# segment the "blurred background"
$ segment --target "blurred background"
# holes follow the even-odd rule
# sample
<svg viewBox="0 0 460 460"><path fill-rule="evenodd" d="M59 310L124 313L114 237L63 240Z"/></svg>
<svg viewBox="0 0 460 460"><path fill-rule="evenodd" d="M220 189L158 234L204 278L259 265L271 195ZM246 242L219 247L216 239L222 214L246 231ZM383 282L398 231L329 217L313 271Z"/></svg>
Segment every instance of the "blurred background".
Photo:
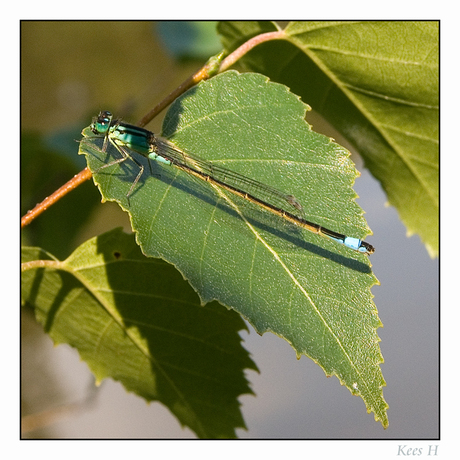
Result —
<svg viewBox="0 0 460 460"><path fill-rule="evenodd" d="M241 396L242 411L248 430L237 430L240 438L303 438L436 439L439 434L439 261L431 259L417 235L409 238L395 210L388 206L380 185L363 167L359 157L353 155L361 176L355 184L359 205L365 210L368 223L375 234L367 240L377 248L371 259L374 272L381 284L372 290L383 328L378 330L385 362L381 368L387 383L383 395L389 405L389 428L385 431L366 410L363 401L341 386L337 378L326 378L321 368L304 356L298 361L290 344L270 334L242 333L245 345L261 372L246 374L256 396ZM84 168L84 159L77 155L80 132L100 110L108 110L134 123L221 49L212 21L184 30L185 23L42 21L26 21L21 23L21 215ZM31 438L194 438L194 434L181 426L165 407L157 403L147 404L139 397L127 393L119 383L107 379L97 389L86 364L80 361L77 351L65 345L54 347L29 310L23 308L21 338L21 411L23 416L42 415L24 418L23 437ZM101 204L97 189L88 181L47 211L22 232L22 244L40 246L60 258L66 258L74 248L89 238L119 226L130 232L127 216L115 203ZM353 152L352 148L314 112L307 117L314 130L330 136ZM147 126L154 132L160 132L162 115Z"/></svg>

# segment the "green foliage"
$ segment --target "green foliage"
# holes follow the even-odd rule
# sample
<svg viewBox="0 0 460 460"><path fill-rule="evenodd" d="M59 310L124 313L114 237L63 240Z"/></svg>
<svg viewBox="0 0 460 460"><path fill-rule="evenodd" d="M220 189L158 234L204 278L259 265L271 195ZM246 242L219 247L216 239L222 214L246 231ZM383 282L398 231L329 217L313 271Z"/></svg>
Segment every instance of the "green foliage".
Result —
<svg viewBox="0 0 460 460"><path fill-rule="evenodd" d="M257 369L240 343L239 331L246 328L240 316L215 302L200 306L197 296L172 266L157 259L147 258L142 255L132 235L126 235L117 229L86 242L76 249L71 256L62 262L38 248L23 248L22 301L33 307L38 320L56 344L67 343L76 348L99 382L107 376L120 381L126 389L150 401L159 401L169 408L182 424L189 427L201 438L235 438L235 427L245 427L237 399L241 394L252 393L244 376L244 369Z"/></svg>
<svg viewBox="0 0 460 460"><path fill-rule="evenodd" d="M437 22L402 21L366 22L291 22L285 29L285 40L270 41L257 47L238 62L246 69L263 73L275 81L285 84L320 113L356 147L371 172L381 183L388 197L388 202L396 208L409 233L419 234L431 256L438 255L439 173L439 32ZM277 25L269 22L220 22L219 29L226 49L231 51L252 37L260 33L278 30Z"/></svg>
<svg viewBox="0 0 460 460"><path fill-rule="evenodd" d="M290 343L298 356L308 355L329 375L335 375L354 394L360 396L384 427L388 425L377 330L381 325L370 290L377 282L367 257L314 234L299 230L245 201L158 162L150 169L147 160L133 154L146 168L128 203L126 195L140 169L131 161L99 169L120 155L114 148L101 152L102 141L84 141L80 145L104 200L115 201L129 214L136 239L116 230L87 241L61 262L94 203L94 195L79 195L83 187L46 213L46 219L34 222L23 238L32 244L53 248L53 256L38 248L23 249L23 303L33 306L37 318L55 343L67 343L76 348L99 381L109 376L148 401L159 401L201 438L234 437L236 428L244 426L237 397L251 392L243 373L245 369L257 369L240 343L239 331L245 328L242 315L260 335L269 330ZM438 24L434 22L291 22L278 38L255 47L236 64L261 74L226 72L196 86L174 102L164 118L162 135L187 151L294 195L302 203L308 220L353 237L364 238L371 233L356 202L353 184L357 174L347 151L328 138L313 132L304 119L308 107L298 97L318 111L354 145L400 215L410 234L418 232L432 257L437 254L439 198L438 107ZM151 85L151 67L143 66L155 59L155 67L165 67L160 48L154 50L148 23L141 23L119 43L130 51L121 60L106 60L113 48L110 25L84 23L85 56L77 66L56 49L68 48L68 23L57 23L49 32L49 53L61 58L45 80L56 87L53 77L70 65L72 77L101 82L91 90L111 109L128 97L127 88L137 94L146 80ZM22 136L22 195L27 209L64 182L60 179L51 187L51 177L65 169L67 178L74 173L73 166L50 155L39 137ZM217 28L228 53L260 33L282 30L272 22L220 22ZM175 41L177 54L190 56L207 45L210 23L198 23L192 39ZM23 42L24 56L32 62L40 43L34 39L42 24L32 22ZM33 72L28 72L30 94L39 97ZM41 171L46 171L50 189L41 191ZM54 99L43 96L32 101L41 106ZM66 207L66 215L52 216L58 206ZM33 104L24 113L37 120ZM176 68L168 79L181 78Z"/></svg>
<svg viewBox="0 0 460 460"><path fill-rule="evenodd" d="M382 395L383 378L379 366L382 361L376 331L380 324L369 288L377 282L371 271L368 258L317 235L291 228L273 216L252 207L248 202L213 188L169 166L154 163L152 175L146 160L144 173L128 203L127 194L139 170L135 163L127 161L100 170L101 165L121 156L114 148L102 153L102 139L98 143L87 139L81 143L80 153L84 153L104 200L117 201L129 214L136 238L144 254L161 258L175 265L198 293L203 303L216 300L242 314L259 333L271 331L287 340L299 355L306 354L321 365L327 375L336 375L353 393L362 397L370 411L386 426L386 404ZM324 136L313 132L304 119L307 107L284 86L272 83L259 74L241 74L227 72L197 86L175 101L165 117L162 134L185 150L295 195L305 207L308 219L340 232L363 238L369 231L356 202L352 185L357 175L347 151ZM82 134L89 135L88 127Z"/></svg>

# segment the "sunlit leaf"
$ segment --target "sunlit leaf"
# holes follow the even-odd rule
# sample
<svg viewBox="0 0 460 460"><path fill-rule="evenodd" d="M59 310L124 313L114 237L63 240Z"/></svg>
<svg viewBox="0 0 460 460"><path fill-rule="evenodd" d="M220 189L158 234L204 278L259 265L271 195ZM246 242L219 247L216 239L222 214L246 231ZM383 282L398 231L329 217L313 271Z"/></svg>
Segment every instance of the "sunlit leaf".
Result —
<svg viewBox="0 0 460 460"><path fill-rule="evenodd" d="M243 200L191 177L169 165L153 164L151 173L147 161L134 153L145 169L128 202L127 195L140 168L130 160L99 169L121 155L111 145L106 153L101 151L102 141L84 139L79 153L85 154L104 199L116 201L129 212L137 240L146 256L162 258L175 265L198 293L203 303L216 300L242 314L259 333L271 331L287 340L299 355L308 355L323 368L327 375L335 375L355 394L360 395L378 420L387 426L386 405L381 392L384 382L379 365L383 360L379 349L376 329L381 326L369 289L378 282L371 272L369 258L317 235L294 228ZM292 194L303 204L307 219L339 232L363 239L369 232L352 187L357 174L346 150L325 137L312 131L304 118L307 107L283 85L271 83L262 75L227 72L199 85L186 93L171 106L164 121L162 134L184 150ZM88 127L83 135L92 135Z"/></svg>
<svg viewBox="0 0 460 460"><path fill-rule="evenodd" d="M238 62L247 69L260 72L288 86L316 111L320 113L353 144L362 156L366 166L379 181L387 194L389 203L395 207L410 234L418 233L432 257L438 254L439 224L439 29L436 21L381 21L377 22L305 21L290 23L285 30L285 40L274 40L257 47ZM273 22L224 22L218 24L225 47L231 51L258 33L279 30Z"/></svg>

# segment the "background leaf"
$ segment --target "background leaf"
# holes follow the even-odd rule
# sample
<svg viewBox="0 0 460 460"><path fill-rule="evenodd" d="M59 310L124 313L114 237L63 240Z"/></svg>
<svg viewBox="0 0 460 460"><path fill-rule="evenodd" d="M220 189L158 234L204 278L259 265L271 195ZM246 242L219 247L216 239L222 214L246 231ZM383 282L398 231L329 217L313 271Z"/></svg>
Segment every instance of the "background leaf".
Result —
<svg viewBox="0 0 460 460"><path fill-rule="evenodd" d="M120 381L126 389L150 401L156 400L166 405L182 424L188 426L201 438L235 437L235 427L245 427L237 399L241 394L252 393L243 374L245 368L258 370L241 345L238 331L246 328L240 316L216 303L200 306L197 297L190 287L171 266L157 259L148 259L142 255L132 235L127 235L117 229L83 243L66 261L61 262L38 248L23 248L23 262L42 261L38 268L36 263L27 267L22 276L22 300L35 308L36 317L55 343L67 343L76 348L99 381L107 377Z"/></svg>
<svg viewBox="0 0 460 460"><path fill-rule="evenodd" d="M290 342L298 355L305 354L320 364L328 375L337 375L353 394L359 394L383 425L387 426L386 407L381 388L385 384L378 365L382 362L376 331L380 324L369 288L377 282L370 269L368 258L316 235L290 228L239 199L214 190L170 167L155 164L151 175L145 161L146 171L130 199L129 211L137 239L144 253L153 257L160 257L174 264L200 295L203 303L215 299L241 313L259 333L271 331ZM263 75L226 72L194 88L172 104L164 121L163 134L184 149L295 195L306 209L307 218L329 228L358 237L364 237L369 232L351 187L357 174L345 150L326 137L313 132L304 120L306 106L283 86L269 82ZM105 199L119 202L124 209L128 209L126 195L139 170L133 162L125 162L98 171L94 177ZM112 148L108 155L100 151L101 143L81 142L81 150L93 170L119 156Z"/></svg>
<svg viewBox="0 0 460 460"><path fill-rule="evenodd" d="M221 45L216 30L217 22L213 21L162 21L157 23L157 32L161 40L170 53L179 59L195 59L206 60L211 56L221 51Z"/></svg>
<svg viewBox="0 0 460 460"><path fill-rule="evenodd" d="M353 144L363 157L365 164L382 185L391 205L395 206L410 235L418 233L432 257L438 254L439 174L439 61L439 30L437 22L417 21L406 22L384 21L378 22L306 21L290 23L285 29L286 39L263 43L239 61L246 69L261 72L274 80L285 84L324 117ZM221 22L218 27L226 49L230 51L259 33L277 30L277 24L266 22Z"/></svg>

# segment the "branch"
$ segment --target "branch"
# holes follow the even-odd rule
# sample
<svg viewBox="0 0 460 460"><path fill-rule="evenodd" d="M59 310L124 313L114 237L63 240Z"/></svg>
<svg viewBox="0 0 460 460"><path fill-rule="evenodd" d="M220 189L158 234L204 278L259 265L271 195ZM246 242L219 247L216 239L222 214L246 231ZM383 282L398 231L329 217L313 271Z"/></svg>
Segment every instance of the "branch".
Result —
<svg viewBox="0 0 460 460"><path fill-rule="evenodd" d="M36 205L33 209L28 211L26 215L22 217L21 222L21 228L27 225L39 215L43 212L49 207L69 192L77 187L82 183L91 178L91 171L87 168L86 168L76 175L69 181L40 203Z"/></svg>

